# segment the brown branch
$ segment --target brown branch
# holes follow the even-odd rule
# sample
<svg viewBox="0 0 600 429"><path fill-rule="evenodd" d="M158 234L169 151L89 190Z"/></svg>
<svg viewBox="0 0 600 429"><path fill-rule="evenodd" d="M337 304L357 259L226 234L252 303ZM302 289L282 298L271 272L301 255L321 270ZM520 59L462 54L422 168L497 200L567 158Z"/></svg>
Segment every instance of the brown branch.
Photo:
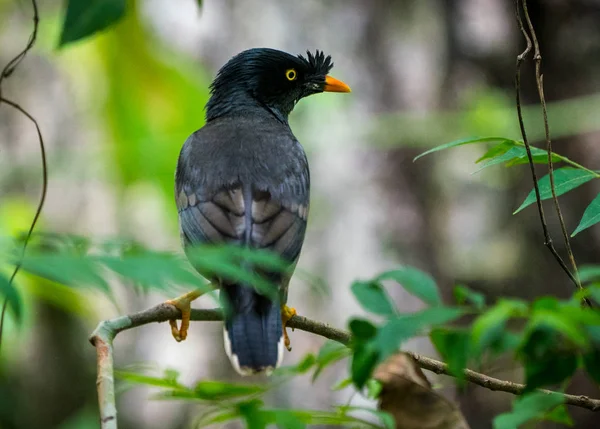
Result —
<svg viewBox="0 0 600 429"><path fill-rule="evenodd" d="M149 309L130 315L104 321L99 324L90 337L90 341L97 349L97 386L102 429L117 429L113 369L113 341L116 335L120 332L154 322L162 322L181 318L180 310L169 304L163 303ZM288 323L288 327L301 330L333 340L345 345L349 344L352 336L346 331L337 329L327 324L300 316L294 316ZM494 391L501 391L518 395L524 393L525 385L495 378L468 369L464 369L465 379L472 383ZM443 362L411 352L406 352L413 357L421 368L440 374L452 376L447 365ZM564 394L565 403L595 411L600 411L600 399L594 399L581 395L572 395ZM218 309L192 309L191 320L196 321L223 321L222 312ZM548 390L540 390L545 393L554 393Z"/></svg>
<svg viewBox="0 0 600 429"><path fill-rule="evenodd" d="M548 157L548 165L550 184L553 199L556 212L559 219L567 253L573 269L574 275L572 279L578 289L583 289L579 278L577 266L571 246L569 237L556 193L554 178L554 170L552 156L552 148L547 111L547 107L545 99L543 83L543 76L541 73L541 66L542 58L536 34L528 12L527 4L527 0L522 0L524 16L532 39L534 49L535 71L536 82L542 110L545 134L546 146ZM587 304L591 306L589 300Z"/></svg>
<svg viewBox="0 0 600 429"><path fill-rule="evenodd" d="M520 0L516 0L516 17L519 28L526 41L526 47L524 51L517 56L516 67L515 81L517 114L521 133L526 150L536 197L536 201L541 224L544 236L544 244L548 248L559 264L577 288L581 288L581 285L577 278L573 275L555 248L547 225L539 189L537 176L529 142L527 136L522 113L521 98L521 65L532 49L532 40L526 30L523 23L520 12ZM543 86L540 95L543 107L547 144L550 144L549 132L545 101L543 98ZM551 146L549 146L548 153L550 160L550 173L552 193L557 205L558 201L556 198L553 180L553 171L551 161ZM539 47L536 39L534 39L536 46L534 50L534 54L536 59L536 78L539 72L537 59L539 55ZM526 8L526 0L522 1L528 24L530 23ZM589 307L593 307L591 303L586 297L582 299ZM562 224L563 222L559 209L559 214ZM538 82L538 90L540 87L540 82ZM534 37L536 33L532 33Z"/></svg>
<svg viewBox="0 0 600 429"><path fill-rule="evenodd" d="M39 15L36 0L32 0L33 12L33 28L28 42L24 49L16 56L8 62L0 74L0 104L5 103L18 111L32 121L36 129L40 146L42 165L42 176L43 180L41 194L39 199L34 217L31 223L23 244L19 260L15 267L9 280L9 287L11 287L15 278L19 271L30 239L41 214L47 194L48 182L47 162L44 141L38 124L35 118L18 104L2 97L2 84L4 79L9 77L31 49L34 45L37 37L39 22ZM0 314L0 350L2 345L2 336L6 312L8 304L8 294L3 302Z"/></svg>

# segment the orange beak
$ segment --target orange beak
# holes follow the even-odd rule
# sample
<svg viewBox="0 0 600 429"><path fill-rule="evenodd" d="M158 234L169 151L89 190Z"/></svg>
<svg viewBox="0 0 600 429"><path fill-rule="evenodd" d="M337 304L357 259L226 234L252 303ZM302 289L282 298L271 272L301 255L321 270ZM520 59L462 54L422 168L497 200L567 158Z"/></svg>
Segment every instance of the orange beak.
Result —
<svg viewBox="0 0 600 429"><path fill-rule="evenodd" d="M323 90L326 92L333 92L348 93L352 91L349 86L343 82L333 77L328 75L325 79L325 85Z"/></svg>

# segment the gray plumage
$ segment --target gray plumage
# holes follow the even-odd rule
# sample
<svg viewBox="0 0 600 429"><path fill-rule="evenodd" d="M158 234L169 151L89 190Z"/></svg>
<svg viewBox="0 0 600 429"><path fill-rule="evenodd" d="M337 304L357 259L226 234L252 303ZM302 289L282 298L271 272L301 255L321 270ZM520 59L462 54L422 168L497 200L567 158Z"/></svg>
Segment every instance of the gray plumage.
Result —
<svg viewBox="0 0 600 429"><path fill-rule="evenodd" d="M288 116L301 98L324 91L349 92L347 85L326 75L333 65L330 58L317 51L315 55L308 53L306 58L271 49L259 48L242 52L233 58L220 70L211 87L211 97L207 105L205 126L191 135L184 144L178 161L175 190L182 240L186 248L194 245L227 243L246 247L271 250L279 255L293 269L298 260L304 239L309 208L310 177L307 159L304 151L289 127ZM288 285L291 273L284 274L276 272L262 272L278 289L275 301L263 296L252 288L224 279L210 279L220 287L223 304L227 307L225 326L225 348L236 370L243 374L272 370L280 364L283 351L283 330L280 307L286 303Z"/></svg>

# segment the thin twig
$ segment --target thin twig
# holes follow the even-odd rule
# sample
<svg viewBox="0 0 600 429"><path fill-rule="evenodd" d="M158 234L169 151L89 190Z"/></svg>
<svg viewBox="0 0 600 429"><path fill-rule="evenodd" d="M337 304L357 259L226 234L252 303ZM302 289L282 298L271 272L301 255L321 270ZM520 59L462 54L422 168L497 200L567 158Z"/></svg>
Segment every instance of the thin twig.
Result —
<svg viewBox="0 0 600 429"><path fill-rule="evenodd" d="M14 71L25 57L27 53L31 50L35 43L37 37L37 33L39 24L39 17L38 8L36 0L32 0L34 26L32 32L28 41L24 49L7 63L4 68L0 74L0 97L2 96L1 89L2 84L4 79L10 77Z"/></svg>
<svg viewBox="0 0 600 429"><path fill-rule="evenodd" d="M35 118L18 104L2 97L2 84L4 79L9 77L31 49L34 45L37 37L39 22L39 15L36 0L32 0L33 12L33 29L26 47L16 56L8 62L0 74L0 104L5 103L17 110L28 118L34 124L38 136L41 154L42 166L42 174L43 180L41 193L33 220L32 221L24 241L20 257L15 267L9 280L9 288L12 286L13 282L21 267L26 250L34 229L38 221L42 211L46 197L48 185L48 177L45 147L40 128ZM8 304L8 294L3 302L0 314L0 351L2 344L2 337L6 312Z"/></svg>
<svg viewBox="0 0 600 429"><path fill-rule="evenodd" d="M98 370L97 387L102 429L117 429L113 369L113 341L117 334L123 331L151 323L179 319L181 315L180 310L169 304L163 303L141 312L101 322L90 337L90 342L97 348L97 362ZM294 316L288 323L288 327L301 330L333 340L345 345L349 344L352 336L346 331L337 329L327 324L300 316ZM519 395L525 391L525 385L495 378L465 368L464 374L467 381L494 391L501 391ZM452 376L447 365L443 362L411 352L406 352L413 357L421 368L440 374ZM564 394L565 403L595 411L600 411L600 399L594 399L581 395L572 395ZM219 321L223 319L221 309L192 309L191 320L196 321ZM554 393L548 390L540 390L545 393Z"/></svg>
<svg viewBox="0 0 600 429"><path fill-rule="evenodd" d="M554 171L552 157L552 148L547 111L547 107L545 99L543 83L543 76L541 73L541 63L542 59L538 41L533 25L528 12L527 1L522 0L524 16L527 23L533 44L534 50L535 70L536 82L541 105L542 109L547 152L548 154L548 165L550 184L553 199L556 212L559 219L567 253L573 269L575 286L579 289L583 289L580 281L576 262L572 250L569 237L556 193L554 178Z"/></svg>
<svg viewBox="0 0 600 429"><path fill-rule="evenodd" d="M530 145L527 136L522 113L521 98L520 91L521 93L521 66L523 62L532 49L532 41L524 26L520 12L520 0L516 0L516 15L518 26L526 41L526 47L524 51L517 56L515 77L516 103L518 118L521 133L526 150L533 182L540 221L543 230L545 246L549 249L561 267L577 287L580 287L579 282L569 269L562 258L556 250L549 232L544 212L538 184L538 181ZM591 307L591 303L587 298L583 298L584 302ZM552 186L554 192L554 187Z"/></svg>

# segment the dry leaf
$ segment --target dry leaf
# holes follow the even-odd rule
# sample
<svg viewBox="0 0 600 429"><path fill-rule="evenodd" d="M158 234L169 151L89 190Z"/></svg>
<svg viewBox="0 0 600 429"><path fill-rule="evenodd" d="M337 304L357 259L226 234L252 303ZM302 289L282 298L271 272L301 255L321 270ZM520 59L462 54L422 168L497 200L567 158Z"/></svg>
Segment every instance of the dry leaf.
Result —
<svg viewBox="0 0 600 429"><path fill-rule="evenodd" d="M380 396L379 409L390 413L395 419L397 429L469 429L469 426L457 406L432 390L431 385L420 368L412 357L405 353L397 353L389 358L375 369L374 378L381 382L383 386Z"/></svg>

